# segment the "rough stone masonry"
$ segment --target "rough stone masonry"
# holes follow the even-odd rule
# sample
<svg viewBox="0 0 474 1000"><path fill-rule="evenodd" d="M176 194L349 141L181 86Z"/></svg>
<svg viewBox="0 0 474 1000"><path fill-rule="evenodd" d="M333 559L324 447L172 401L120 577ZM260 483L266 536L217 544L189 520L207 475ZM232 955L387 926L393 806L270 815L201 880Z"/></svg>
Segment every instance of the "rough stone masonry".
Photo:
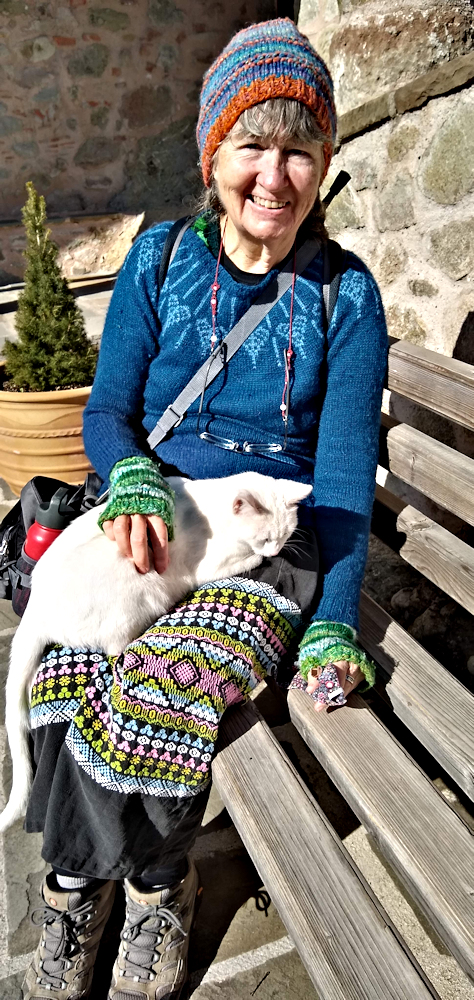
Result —
<svg viewBox="0 0 474 1000"><path fill-rule="evenodd" d="M340 147L332 163L329 183L342 167L351 174L351 182L327 213L330 232L361 256L372 269L381 287L390 334L474 364L474 49L474 7L466 0L394 0L301 0L299 24L327 60L334 77L339 115Z"/></svg>
<svg viewBox="0 0 474 1000"><path fill-rule="evenodd" d="M234 31L249 22L276 16L276 0L240 0L236 4L218 0L102 0L0 0L0 220L18 219L25 199L25 182L30 179L46 197L49 215L153 211L156 218L169 218L180 213L199 185L194 130L202 75ZM0 268L2 259L0 232Z"/></svg>

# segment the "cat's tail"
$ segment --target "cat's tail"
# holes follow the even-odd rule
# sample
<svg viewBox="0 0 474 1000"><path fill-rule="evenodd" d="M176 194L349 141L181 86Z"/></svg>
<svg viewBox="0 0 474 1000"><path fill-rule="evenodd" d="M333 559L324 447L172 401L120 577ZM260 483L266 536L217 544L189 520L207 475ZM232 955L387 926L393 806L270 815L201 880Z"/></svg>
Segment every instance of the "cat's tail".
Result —
<svg viewBox="0 0 474 1000"><path fill-rule="evenodd" d="M9 672L6 687L6 726L13 767L13 781L9 800L0 816L0 832L4 831L16 820L25 814L32 783L32 765L29 747L29 694L45 645L45 640L28 621L28 608L12 641Z"/></svg>

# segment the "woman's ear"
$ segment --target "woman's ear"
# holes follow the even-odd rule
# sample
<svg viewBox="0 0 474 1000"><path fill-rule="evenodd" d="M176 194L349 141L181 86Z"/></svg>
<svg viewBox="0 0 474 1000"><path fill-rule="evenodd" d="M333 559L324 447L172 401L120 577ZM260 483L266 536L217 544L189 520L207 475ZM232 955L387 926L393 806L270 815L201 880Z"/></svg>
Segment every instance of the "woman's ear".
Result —
<svg viewBox="0 0 474 1000"><path fill-rule="evenodd" d="M234 499L233 504L233 513L237 515L242 513L247 514L269 514L268 510L253 494L245 490L241 490Z"/></svg>

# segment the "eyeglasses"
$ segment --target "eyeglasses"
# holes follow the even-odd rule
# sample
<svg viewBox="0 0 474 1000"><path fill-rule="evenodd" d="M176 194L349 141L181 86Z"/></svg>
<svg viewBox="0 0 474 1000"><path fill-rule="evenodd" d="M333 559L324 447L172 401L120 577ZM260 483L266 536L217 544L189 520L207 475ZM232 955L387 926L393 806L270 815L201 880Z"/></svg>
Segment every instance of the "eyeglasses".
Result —
<svg viewBox="0 0 474 1000"><path fill-rule="evenodd" d="M254 443L246 441L242 443L207 432L203 432L199 433L197 425L196 432L198 437L206 442L222 449L236 452L249 453L273 453L283 451L283 446L278 443Z"/></svg>
<svg viewBox="0 0 474 1000"><path fill-rule="evenodd" d="M250 442L246 441L242 443L206 431L200 432L200 421L202 414L204 395L206 390L208 375L212 358L211 358L206 375L205 382L201 394L196 423L196 436L202 440L212 445L222 449L240 453L259 453L268 454L280 452L286 450L287 438L287 417L288 411L286 411L285 430L285 439L283 445L276 442L268 443ZM288 363L285 350L285 366L288 372ZM286 397L287 405L289 404L289 390Z"/></svg>

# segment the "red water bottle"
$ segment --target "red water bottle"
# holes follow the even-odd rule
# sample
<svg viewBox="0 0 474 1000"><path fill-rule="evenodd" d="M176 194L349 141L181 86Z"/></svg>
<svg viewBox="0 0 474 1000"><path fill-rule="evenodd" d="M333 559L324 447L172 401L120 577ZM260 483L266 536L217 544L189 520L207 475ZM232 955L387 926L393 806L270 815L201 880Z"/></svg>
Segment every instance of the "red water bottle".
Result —
<svg viewBox="0 0 474 1000"><path fill-rule="evenodd" d="M28 531L22 551L32 560L37 561L55 539L71 521L71 511L65 500L69 490L63 487L57 490L50 501L39 505L34 521Z"/></svg>

